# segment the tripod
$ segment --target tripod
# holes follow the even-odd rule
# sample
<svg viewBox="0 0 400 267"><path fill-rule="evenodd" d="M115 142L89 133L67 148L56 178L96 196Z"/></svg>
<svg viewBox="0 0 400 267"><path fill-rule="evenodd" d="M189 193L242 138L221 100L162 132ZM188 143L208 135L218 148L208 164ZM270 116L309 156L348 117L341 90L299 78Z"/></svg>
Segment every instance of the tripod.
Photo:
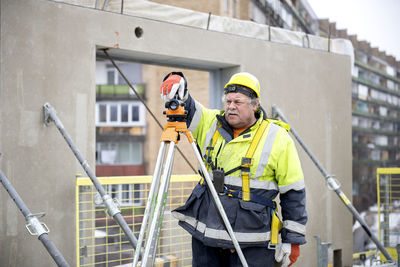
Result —
<svg viewBox="0 0 400 267"><path fill-rule="evenodd" d="M161 136L161 142L156 164L153 178L148 197L145 211L134 256L133 266L137 266L143 241L145 235L146 227L148 228L141 265L142 267L153 266L154 261L157 248L157 244L162 223L162 219L165 207L167 197L167 193L170 181L176 145L179 141L179 137L181 133L185 135L192 147L194 153L200 166L207 185L212 195L218 210L229 234L243 266L248 266L238 242L234 235L233 230L216 191L211 178L204 164L202 157L197 149L194 139L191 133L187 128L186 124L187 116L184 107L184 103L176 99L173 99L164 105L168 109L165 113L168 119ZM168 152L164 164L165 153L167 144L169 144Z"/></svg>

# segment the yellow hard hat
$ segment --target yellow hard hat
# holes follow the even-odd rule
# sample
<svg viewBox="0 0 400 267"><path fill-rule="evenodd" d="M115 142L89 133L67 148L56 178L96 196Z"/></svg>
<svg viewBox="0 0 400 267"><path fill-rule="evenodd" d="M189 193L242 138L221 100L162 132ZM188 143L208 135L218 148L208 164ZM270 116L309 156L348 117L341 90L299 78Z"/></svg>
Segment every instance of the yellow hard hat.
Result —
<svg viewBox="0 0 400 267"><path fill-rule="evenodd" d="M244 86L250 89L255 93L257 98L260 98L260 85L258 79L253 75L249 73L245 72L241 72L241 73L234 74L230 79L228 83L225 85L224 90L225 88L225 93L232 92L239 92L244 93L243 90L238 90L238 88L235 88L234 85L239 85Z"/></svg>

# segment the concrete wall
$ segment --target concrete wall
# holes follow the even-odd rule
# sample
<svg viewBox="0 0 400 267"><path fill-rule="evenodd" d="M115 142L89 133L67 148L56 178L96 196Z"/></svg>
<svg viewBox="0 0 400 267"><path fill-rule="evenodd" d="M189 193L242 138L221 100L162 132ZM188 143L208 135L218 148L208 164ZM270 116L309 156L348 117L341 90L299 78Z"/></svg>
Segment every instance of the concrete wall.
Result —
<svg viewBox="0 0 400 267"><path fill-rule="evenodd" d="M350 57L274 43L106 12L48 1L26 0L1 0L0 147L0 166L33 213L42 211L48 214L43 220L51 229L50 236L70 264L75 266L75 197L74 193L75 175L84 172L54 125L46 128L43 123L42 105L46 102L52 103L64 125L91 166L94 166L95 146L95 71L96 47L112 47L110 54L115 57L172 66L203 69L221 74L221 87L233 71L244 70L254 73L260 80L262 89L262 105L270 113L271 104L277 104L329 172L336 174L346 194L351 196L351 90ZM317 266L315 234L321 236L323 241L332 242L335 249L343 249L344 266L350 266L352 250L351 216L332 192L328 191L320 174L301 149L300 154L306 179L309 220L307 227L307 244L302 247L302 254L297 266ZM25 221L4 189L0 189L0 266L54 266L53 262L45 249L35 238L28 235L24 227ZM136 27L143 28L143 37L137 38L134 33ZM158 83L163 77L154 77Z"/></svg>

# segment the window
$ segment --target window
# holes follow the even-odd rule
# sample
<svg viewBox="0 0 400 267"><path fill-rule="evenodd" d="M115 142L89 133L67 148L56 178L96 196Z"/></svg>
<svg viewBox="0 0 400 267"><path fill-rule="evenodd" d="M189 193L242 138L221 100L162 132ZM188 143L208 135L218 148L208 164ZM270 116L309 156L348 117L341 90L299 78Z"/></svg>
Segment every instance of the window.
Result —
<svg viewBox="0 0 400 267"><path fill-rule="evenodd" d="M374 141L376 145L383 146L387 146L388 144L388 136L387 136L380 135L376 136Z"/></svg>
<svg viewBox="0 0 400 267"><path fill-rule="evenodd" d="M372 73L369 73L369 80L374 83L378 85L380 84L380 77L374 73L370 72Z"/></svg>
<svg viewBox="0 0 400 267"><path fill-rule="evenodd" d="M358 73L358 77L361 79L368 80L368 73L365 71L361 69L359 69Z"/></svg>
<svg viewBox="0 0 400 267"><path fill-rule="evenodd" d="M397 76L394 74L396 73L395 68L394 68L390 66L386 66L386 71L389 75L393 76Z"/></svg>
<svg viewBox="0 0 400 267"><path fill-rule="evenodd" d="M97 154L96 163L98 165L139 165L143 163L142 154L142 143L138 142L96 142L96 156Z"/></svg>
<svg viewBox="0 0 400 267"><path fill-rule="evenodd" d="M115 84L115 71L113 69L109 69L108 71L107 69L107 84Z"/></svg>
<svg viewBox="0 0 400 267"><path fill-rule="evenodd" d="M262 24L267 24L267 19L264 13L257 5L252 2L254 1L250 1L250 16L252 21Z"/></svg>
<svg viewBox="0 0 400 267"><path fill-rule="evenodd" d="M106 193L112 197L110 198L118 200L120 206L132 206L143 205L143 184L110 184L106 186ZM95 196L96 202L96 206L105 206L101 199L100 195L97 193Z"/></svg>
<svg viewBox="0 0 400 267"><path fill-rule="evenodd" d="M129 114L129 105L127 104L121 104L121 123L126 123L130 120L128 120ZM137 112L138 114L138 111Z"/></svg>
<svg viewBox="0 0 400 267"><path fill-rule="evenodd" d="M101 122L107 122L107 105L105 104L98 104L97 107L98 113L97 111L98 115L99 116L95 116L98 117L98 121Z"/></svg>
<svg viewBox="0 0 400 267"><path fill-rule="evenodd" d="M388 89L395 90L395 83L393 81L389 80L387 80L387 85L386 85Z"/></svg>
<svg viewBox="0 0 400 267"><path fill-rule="evenodd" d="M380 106L379 109L379 115L382 116L387 116L388 115L388 111L386 107Z"/></svg>
<svg viewBox="0 0 400 267"><path fill-rule="evenodd" d="M368 56L364 53L358 50L357 53L358 51L358 60L359 60L364 63L368 63Z"/></svg>
<svg viewBox="0 0 400 267"><path fill-rule="evenodd" d="M111 102L96 102L96 126L101 126L124 127L141 126L145 126L145 112L144 105L137 101L131 101L129 102L125 101Z"/></svg>
<svg viewBox="0 0 400 267"><path fill-rule="evenodd" d="M352 74L353 76L358 77L359 69L357 66L353 66L352 70Z"/></svg>
<svg viewBox="0 0 400 267"><path fill-rule="evenodd" d="M110 121L113 122L117 122L118 120L118 106L113 104L114 105L110 105Z"/></svg>
<svg viewBox="0 0 400 267"><path fill-rule="evenodd" d="M227 15L229 12L229 1L231 0L224 0L224 11Z"/></svg>
<svg viewBox="0 0 400 267"><path fill-rule="evenodd" d="M352 85L352 94L356 96L358 96L358 84L353 82Z"/></svg>
<svg viewBox="0 0 400 267"><path fill-rule="evenodd" d="M362 112L368 112L368 104L364 102L358 101L357 104L357 110L361 111Z"/></svg>
<svg viewBox="0 0 400 267"><path fill-rule="evenodd" d="M108 188L108 192L111 196L113 199L117 199L122 206L129 206L142 204L141 198L141 194L140 190L142 186L139 184L115 184L113 185L109 185ZM135 196L135 198L132 197ZM135 190L132 189L134 188Z"/></svg>
<svg viewBox="0 0 400 267"><path fill-rule="evenodd" d="M352 125L354 126L358 126L358 117L354 116L352 116Z"/></svg>
<svg viewBox="0 0 400 267"><path fill-rule="evenodd" d="M362 99L366 100L368 96L368 87L364 85L359 84L358 87L358 96L361 100Z"/></svg>

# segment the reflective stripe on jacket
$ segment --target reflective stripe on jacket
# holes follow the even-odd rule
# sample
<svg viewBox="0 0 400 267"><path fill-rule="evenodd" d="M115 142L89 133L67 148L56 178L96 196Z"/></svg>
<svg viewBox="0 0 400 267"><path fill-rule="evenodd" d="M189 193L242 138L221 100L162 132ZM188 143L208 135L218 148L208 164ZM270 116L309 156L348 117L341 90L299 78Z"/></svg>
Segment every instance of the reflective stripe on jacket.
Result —
<svg viewBox="0 0 400 267"><path fill-rule="evenodd" d="M305 244L305 226L307 219L305 207L305 192L303 175L296 148L286 129L271 120L263 134L258 146L253 155L254 163L250 168L251 175L250 186L250 192L272 200L280 193L284 229L282 229L282 241L289 243ZM245 155L263 118L262 113L256 123L235 139L220 123L217 119L217 115L223 115L222 111L206 109L202 105L190 98L191 118L189 127L204 156L216 129L220 133L211 154L211 161L226 172L241 165L241 160ZM232 248L233 245L215 206L211 195L205 187L199 183L195 188L184 206L180 207L173 211L174 216L179 219L181 226L206 245L220 247ZM220 198L236 237L241 246L265 246L270 239L271 217L271 208L249 201L222 195ZM242 186L241 171L237 170L225 177L224 183L230 190L241 190Z"/></svg>

